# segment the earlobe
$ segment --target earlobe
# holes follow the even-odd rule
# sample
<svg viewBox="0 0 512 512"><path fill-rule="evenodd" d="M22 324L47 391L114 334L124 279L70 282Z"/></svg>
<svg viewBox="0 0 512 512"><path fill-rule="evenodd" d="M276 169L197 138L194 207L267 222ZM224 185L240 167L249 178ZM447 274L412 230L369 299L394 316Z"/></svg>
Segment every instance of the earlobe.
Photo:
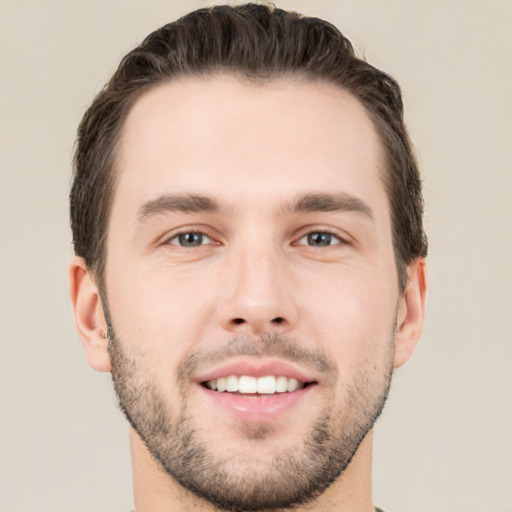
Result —
<svg viewBox="0 0 512 512"><path fill-rule="evenodd" d="M418 341L422 331L424 319L427 288L426 263L424 258L419 258L409 265L407 270L408 280L406 288L400 300L397 317L397 327L394 366L396 368L400 367L410 359Z"/></svg>
<svg viewBox="0 0 512 512"><path fill-rule="evenodd" d="M83 258L75 256L72 260L69 267L69 276L70 294L74 315L75 323L80 340L84 348L90 366L97 371L106 372L110 371L110 359L108 351L108 340L105 334L107 330L100 294L91 274L88 270Z"/></svg>

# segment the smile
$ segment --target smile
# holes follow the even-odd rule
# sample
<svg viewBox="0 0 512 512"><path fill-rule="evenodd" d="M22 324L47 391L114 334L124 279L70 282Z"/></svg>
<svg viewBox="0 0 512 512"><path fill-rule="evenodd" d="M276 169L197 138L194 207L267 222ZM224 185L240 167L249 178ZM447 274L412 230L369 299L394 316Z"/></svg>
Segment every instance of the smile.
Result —
<svg viewBox="0 0 512 512"><path fill-rule="evenodd" d="M239 376L233 375L226 376L204 382L204 386L214 391L243 394L263 394L288 393L296 391L303 388L310 383L300 381L294 378L290 378L285 376L276 376L270 375L259 377L244 375Z"/></svg>
<svg viewBox="0 0 512 512"><path fill-rule="evenodd" d="M289 414L298 407L305 407L307 396L317 391L319 382L316 373L303 369L292 363L273 359L264 359L244 358L230 361L211 369L194 379L204 399L213 405L216 412L219 408L245 422L265 422L277 420L283 414Z"/></svg>

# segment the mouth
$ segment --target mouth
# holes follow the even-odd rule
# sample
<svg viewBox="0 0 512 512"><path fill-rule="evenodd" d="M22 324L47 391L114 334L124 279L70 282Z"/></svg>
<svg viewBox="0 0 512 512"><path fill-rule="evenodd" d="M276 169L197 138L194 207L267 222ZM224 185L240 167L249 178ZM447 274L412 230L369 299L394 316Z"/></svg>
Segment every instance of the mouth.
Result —
<svg viewBox="0 0 512 512"><path fill-rule="evenodd" d="M313 398L321 387L315 375L285 361L271 360L262 361L244 359L231 361L213 369L198 378L196 382L206 402L212 404L214 412L221 410L245 422L274 422L286 417L291 418L290 414L301 415L311 406Z"/></svg>
<svg viewBox="0 0 512 512"><path fill-rule="evenodd" d="M250 375L229 375L227 376L201 382L201 385L207 389L221 393L226 393L249 396L270 395L287 393L291 393L305 388L316 383L313 381L302 381L295 378L282 375L268 375L257 377Z"/></svg>

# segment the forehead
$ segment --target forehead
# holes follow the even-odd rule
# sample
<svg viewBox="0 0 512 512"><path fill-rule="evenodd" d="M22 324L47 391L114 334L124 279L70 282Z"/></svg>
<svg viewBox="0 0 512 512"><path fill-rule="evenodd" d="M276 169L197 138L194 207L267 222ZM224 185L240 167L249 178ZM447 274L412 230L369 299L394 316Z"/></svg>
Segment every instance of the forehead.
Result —
<svg viewBox="0 0 512 512"><path fill-rule="evenodd" d="M117 163L118 177L114 205L122 203L125 211L131 203L132 210L142 203L165 193L194 193L212 195L230 205L252 199L258 206L303 192L332 190L379 197L384 209L386 201L381 175L381 148L372 122L364 108L351 94L335 86L301 79L280 79L261 84L250 83L228 74L214 77L178 79L158 86L144 94L134 105L123 127Z"/></svg>

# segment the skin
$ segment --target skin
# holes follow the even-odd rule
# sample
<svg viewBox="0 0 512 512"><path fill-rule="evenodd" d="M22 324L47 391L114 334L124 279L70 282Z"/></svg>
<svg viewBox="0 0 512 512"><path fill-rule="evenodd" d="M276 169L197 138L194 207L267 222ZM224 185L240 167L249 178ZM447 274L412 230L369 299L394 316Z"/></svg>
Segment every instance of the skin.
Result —
<svg viewBox="0 0 512 512"><path fill-rule="evenodd" d="M251 459L254 471L263 474L275 455L300 446L322 411L350 411L349 390L359 383L373 396L382 393L387 384L388 365L398 368L410 358L422 330L426 289L425 262L421 257L407 266L408 283L404 293L400 294L392 243L389 203L384 187L381 148L373 126L363 107L349 94L332 86L297 80L280 80L261 85L249 84L235 77L223 75L207 79L182 79L158 87L143 95L134 106L124 126L117 166L119 173L109 225L105 279L110 315L124 353L138 364L141 382L148 374L173 415L186 403L190 419L216 459L229 454ZM181 382L178 377L190 355L219 351L239 335L255 343L266 333L285 336L302 349L323 354L333 365L335 378L326 378L305 362L292 365L318 379L313 389L293 407L272 420L245 420L217 411L192 379L210 370L207 360ZM136 512L215 510L210 504L197 499L163 471L134 430L130 431ZM75 257L70 266L71 295L77 328L91 366L99 371L111 371L111 361L107 346L105 313L96 281L81 258ZM346 470L325 492L299 510L371 512L371 487L372 433L370 429ZM186 212L162 208L161 196L199 194L217 202L218 210ZM325 207L312 211L289 207L309 193L342 199L343 209L332 211ZM176 234L201 231L208 235L198 247L180 247ZM311 245L308 233L334 234L326 248ZM258 439L247 433L264 424L272 429ZM230 469L242 475L248 466L241 463ZM284 355L263 356L263 360L286 360ZM251 360L251 356L232 356L233 360Z"/></svg>

